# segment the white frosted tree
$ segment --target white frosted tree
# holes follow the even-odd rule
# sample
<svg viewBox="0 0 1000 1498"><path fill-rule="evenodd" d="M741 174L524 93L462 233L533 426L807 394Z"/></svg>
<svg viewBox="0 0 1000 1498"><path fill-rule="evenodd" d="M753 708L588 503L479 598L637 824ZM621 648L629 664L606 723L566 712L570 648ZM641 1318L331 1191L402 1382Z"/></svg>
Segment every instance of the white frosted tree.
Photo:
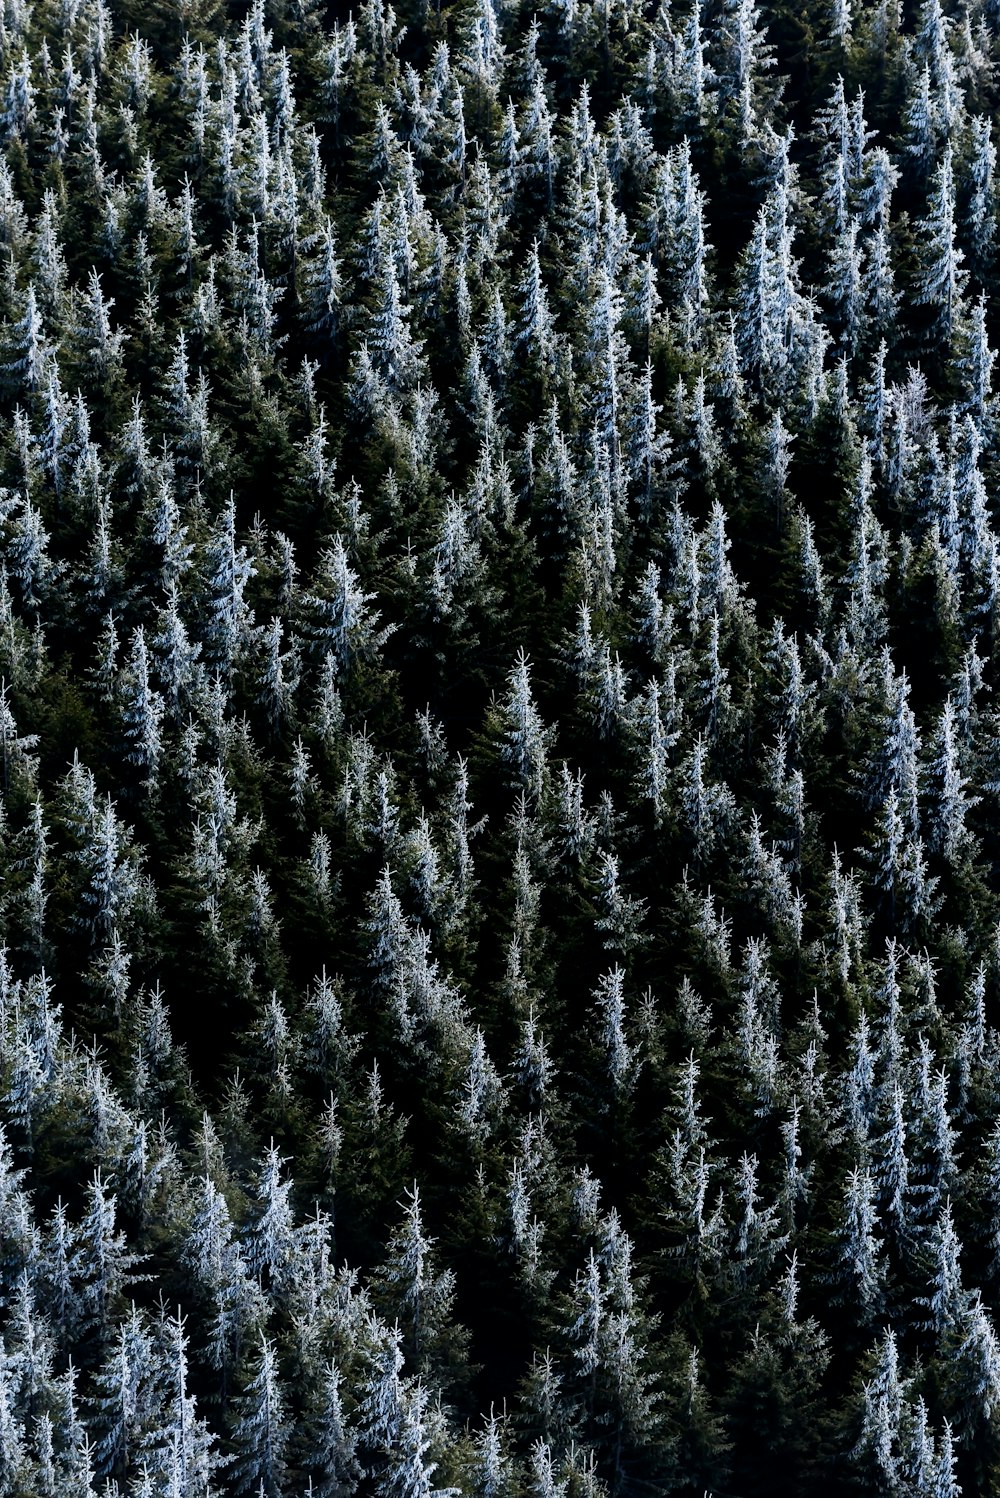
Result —
<svg viewBox="0 0 1000 1498"><path fill-rule="evenodd" d="M344 1409L344 1381L336 1362L331 1359L321 1367L317 1385L311 1393L312 1412L306 1461L311 1473L311 1491L315 1498L353 1498L362 1471L357 1456L358 1436Z"/></svg>
<svg viewBox="0 0 1000 1498"><path fill-rule="evenodd" d="M435 1262L434 1241L424 1230L419 1190L415 1184L406 1194L402 1221L390 1237L385 1261L378 1269L378 1281L382 1289L381 1298L401 1328L403 1350L409 1363L420 1373L441 1372L446 1365L450 1345L455 1339L453 1312L455 1276L451 1269L439 1270Z"/></svg>
<svg viewBox="0 0 1000 1498"><path fill-rule="evenodd" d="M934 346L949 345L963 310L962 300L968 277L962 266L964 255L957 243L957 222L952 147L946 142L939 163L933 174L926 215L921 222L922 237L915 289L915 301L930 307L932 320L929 334Z"/></svg>
<svg viewBox="0 0 1000 1498"><path fill-rule="evenodd" d="M314 583L305 600L309 616L309 628L314 647L320 654L332 656L341 672L348 672L356 662L376 658L392 627L379 628L380 614L369 607L376 594L363 591L359 577L351 564L343 536L337 532L330 546L321 553Z"/></svg>
<svg viewBox="0 0 1000 1498"><path fill-rule="evenodd" d="M129 662L123 674L121 697L126 760L137 767L143 786L154 792L158 781L162 748L161 725L164 704L161 695L151 686L149 656L144 629L140 626L134 632Z"/></svg>
<svg viewBox="0 0 1000 1498"><path fill-rule="evenodd" d="M847 1175L835 1238L833 1277L839 1298L862 1326L870 1326L884 1308L885 1269L881 1253L882 1244L877 1234L878 1218L875 1184L867 1167L855 1167Z"/></svg>
<svg viewBox="0 0 1000 1498"><path fill-rule="evenodd" d="M500 754L503 761L510 766L515 783L535 801L540 797L547 779L547 745L550 735L544 724L535 702L531 685L531 669L527 656L522 649L508 675L506 696L498 705L496 712Z"/></svg>
<svg viewBox="0 0 1000 1498"><path fill-rule="evenodd" d="M286 1398L280 1374L275 1344L262 1332L252 1374L236 1404L236 1417L231 1437L232 1453L229 1460L229 1473L237 1493L266 1498L282 1498L286 1492L287 1454L291 1432L286 1410Z"/></svg>

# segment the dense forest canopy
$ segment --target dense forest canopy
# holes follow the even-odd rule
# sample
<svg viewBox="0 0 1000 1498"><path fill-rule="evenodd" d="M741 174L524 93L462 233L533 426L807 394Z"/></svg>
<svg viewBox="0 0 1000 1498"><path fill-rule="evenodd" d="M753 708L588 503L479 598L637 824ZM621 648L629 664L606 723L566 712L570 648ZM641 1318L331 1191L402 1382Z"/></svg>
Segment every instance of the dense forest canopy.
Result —
<svg viewBox="0 0 1000 1498"><path fill-rule="evenodd" d="M985 1498L1000 1486L1000 574L996 125L1000 97L998 1L405 0L325 7L316 0L1 0L0 57L0 1498L797 1498Z"/></svg>

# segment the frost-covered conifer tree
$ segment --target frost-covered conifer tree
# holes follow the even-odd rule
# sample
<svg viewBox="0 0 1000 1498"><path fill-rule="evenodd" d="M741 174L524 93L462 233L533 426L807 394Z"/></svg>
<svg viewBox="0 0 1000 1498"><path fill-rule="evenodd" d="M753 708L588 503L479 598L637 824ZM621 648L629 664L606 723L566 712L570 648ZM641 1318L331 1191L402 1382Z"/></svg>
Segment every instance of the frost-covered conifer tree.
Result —
<svg viewBox="0 0 1000 1498"><path fill-rule="evenodd" d="M285 1407L285 1398L274 1344L262 1333L250 1380L237 1404L237 1417L232 1436L233 1451L230 1468L238 1493L264 1493L267 1498L279 1498L283 1491L286 1468L286 1454L290 1435Z"/></svg>

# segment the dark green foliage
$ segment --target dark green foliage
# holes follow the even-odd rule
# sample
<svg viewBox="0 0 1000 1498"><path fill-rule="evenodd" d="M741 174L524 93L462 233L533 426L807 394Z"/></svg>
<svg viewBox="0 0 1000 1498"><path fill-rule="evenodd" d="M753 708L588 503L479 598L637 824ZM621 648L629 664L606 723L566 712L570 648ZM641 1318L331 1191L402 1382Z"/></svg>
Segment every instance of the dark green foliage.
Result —
<svg viewBox="0 0 1000 1498"><path fill-rule="evenodd" d="M647 1494L991 1495L1000 1480L1000 1099L991 1064L1000 1041L998 630L995 144L1000 13L988 0L787 5L461 0L326 6L312 1L37 4L6 9L0 33L0 1481L3 1493L351 1498L641 1498Z"/></svg>

